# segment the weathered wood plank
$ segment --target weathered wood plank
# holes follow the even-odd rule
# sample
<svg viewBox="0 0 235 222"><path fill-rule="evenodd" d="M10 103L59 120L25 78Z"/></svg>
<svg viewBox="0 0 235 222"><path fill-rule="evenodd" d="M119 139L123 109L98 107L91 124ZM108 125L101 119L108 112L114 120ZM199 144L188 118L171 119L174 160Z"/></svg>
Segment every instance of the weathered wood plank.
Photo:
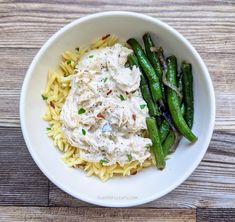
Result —
<svg viewBox="0 0 235 222"><path fill-rule="evenodd" d="M200 222L234 222L235 220L235 209L202 209L198 208L196 212L197 217L197 221Z"/></svg>
<svg viewBox="0 0 235 222"><path fill-rule="evenodd" d="M157 207L164 208L187 207L235 207L235 153L234 149L235 143L235 133L215 132L209 149L201 164L189 179L174 191L161 199L145 205L143 207ZM1 177L0 182L0 205L9 205L13 204L24 205L47 205L47 197L48 193L47 186L47 179L39 171L33 162L26 148L19 128L2 128L0 130L1 145L0 146L0 173ZM66 194L50 183L49 204L52 206L89 206L89 204L83 202L75 199Z"/></svg>
<svg viewBox="0 0 235 222"><path fill-rule="evenodd" d="M235 143L235 133L215 132L208 151L203 160L192 176L174 191L158 200L152 202L139 207L173 208L204 207L235 207L235 149L234 151ZM80 201L68 195L52 184L50 182L49 203L50 206L88 206L88 204Z"/></svg>
<svg viewBox="0 0 235 222"><path fill-rule="evenodd" d="M150 209L147 211L144 209L122 209L94 208L60 208L50 207L44 208L40 207L0 207L0 214L1 216L0 221L5 222L15 221L20 222L37 222L42 221L65 222L69 221L71 222L84 221L82 222L101 221L107 222L110 221L130 222L132 221L136 222L145 221L152 222L150 221L167 222L196 222L196 211L193 209L163 209L159 210L155 209Z"/></svg>
<svg viewBox="0 0 235 222"><path fill-rule="evenodd" d="M73 199L50 183L50 201L48 197L48 181L41 173L33 162L25 146L19 127L19 115L18 110L20 90L26 70L36 52L52 34L69 22L84 15L101 11L116 10L126 10L144 13L161 19L174 27L189 39L204 59L213 80L217 99L217 106L216 129L221 131L215 132L209 149L201 164L189 179L174 191L161 199L140 207L174 208L191 207L230 207L235 208L235 155L234 150L235 144L234 133L227 130L235 130L235 65L234 61L235 51L235 0L209 0L205 1L195 0L154 1L150 0L129 0L124 2L120 0L114 1L108 0L96 1L92 0L72 1L56 0L52 1L44 0L35 1L21 0L19 1L0 1L0 69L3 78L0 79L0 205L33 205L46 206L49 202L51 206L90 206L89 204ZM67 208L47 208L0 208L0 221L2 217L1 212L5 209L15 210L15 220L37 221L41 219L42 214L46 214L46 220L51 219L53 215L62 214L62 218L73 211L76 216L78 209L74 211ZM214 221L219 221L217 211L209 210L204 212L199 209L199 221L207 221L211 214ZM90 219L97 219L96 209L90 213L95 216ZM117 214L125 215L119 212L109 214L108 219ZM134 216L129 219L120 217L124 220L137 220ZM81 219L84 219L87 208L84 209ZM55 217L55 221L61 221L61 217ZM23 219L19 218L20 214L24 215ZM149 218L145 215L149 220L153 220L154 216ZM9 219L14 213L9 213ZM226 218L222 212L222 218ZM175 215L175 221L179 221ZM161 212L157 210L157 215Z"/></svg>
<svg viewBox="0 0 235 222"><path fill-rule="evenodd" d="M1 127L0 130L0 205L25 205L48 206L48 180L40 171L31 158L23 140L20 128L5 128Z"/></svg>
<svg viewBox="0 0 235 222"><path fill-rule="evenodd" d="M120 10L130 10L142 12L159 18L173 26L189 39L202 56L206 63L213 79L217 100L217 115L215 128L219 130L224 130L235 129L235 77L234 73L235 67L233 60L235 52L235 1L221 1L217 0L205 1L194 0L189 2L185 0L169 1L167 2L163 0L155 2L151 1L128 1L124 2L119 0L114 2L106 0L101 2L89 0L91 1L70 1L65 3L64 1L55 1L57 4L51 4L46 1L16 1L1 3L0 8L0 49L0 58L1 56L0 66L3 76L7 76L7 78L1 78L0 83L1 109L0 126L19 126L18 105L19 93L26 70L36 52L50 36L60 28L71 21L83 15L105 10L111 10L117 8Z"/></svg>

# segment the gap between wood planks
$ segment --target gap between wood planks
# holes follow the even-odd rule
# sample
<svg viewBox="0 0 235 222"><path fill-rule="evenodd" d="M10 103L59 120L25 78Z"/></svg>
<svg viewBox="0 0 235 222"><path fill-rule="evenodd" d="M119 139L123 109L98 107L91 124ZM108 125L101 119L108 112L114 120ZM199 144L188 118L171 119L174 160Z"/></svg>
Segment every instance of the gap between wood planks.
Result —
<svg viewBox="0 0 235 222"><path fill-rule="evenodd" d="M89 208L85 207L81 208L55 207L0 207L0 222L13 222L11 221L24 222L51 221L56 222L65 221L63 222L70 221L70 222L77 221L89 222L94 221L118 221L122 222L131 221L144 221L148 222L152 221L165 222L234 222L235 214L235 209L217 209L219 208L211 209L205 209L201 208L195 209L138 209L125 208L127 209L119 208Z"/></svg>
<svg viewBox="0 0 235 222"><path fill-rule="evenodd" d="M105 222L112 221L128 222L135 221L147 221L170 222L196 222L196 209L137 209L125 208L127 209L119 208L77 208L55 207L0 207L1 222L20 221L24 222L39 221L48 221L58 222L62 221L64 222L68 221L73 222L81 221L85 222L90 221L101 221Z"/></svg>

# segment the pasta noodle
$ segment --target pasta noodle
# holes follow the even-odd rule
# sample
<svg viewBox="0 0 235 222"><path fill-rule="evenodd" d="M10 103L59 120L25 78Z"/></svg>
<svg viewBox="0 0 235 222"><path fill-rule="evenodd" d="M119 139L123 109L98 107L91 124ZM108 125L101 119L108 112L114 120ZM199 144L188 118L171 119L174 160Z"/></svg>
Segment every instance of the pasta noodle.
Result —
<svg viewBox="0 0 235 222"><path fill-rule="evenodd" d="M43 97L46 101L47 107L45 112L43 116L43 119L48 122L49 126L47 129L47 135L53 139L55 145L59 150L63 152L62 160L70 167L81 168L86 172L88 176L94 175L99 177L103 182L115 175L121 175L125 176L134 174L143 169L152 165L152 158L147 159L142 164L136 160L124 165L121 165L117 163L109 166L104 166L98 162L89 162L80 158L79 153L79 148L74 147L68 143L61 130L62 124L60 120L60 112L67 96L68 96L70 88L70 83L69 76L73 74L76 65L82 55L88 51L93 49L106 47L114 45L118 40L116 36L112 35L107 35L104 37L98 39L91 44L90 47L86 47L80 48L75 51L65 51L62 56L62 60L59 65L59 69L55 71L51 70L48 71L47 82L45 89L42 93Z"/></svg>

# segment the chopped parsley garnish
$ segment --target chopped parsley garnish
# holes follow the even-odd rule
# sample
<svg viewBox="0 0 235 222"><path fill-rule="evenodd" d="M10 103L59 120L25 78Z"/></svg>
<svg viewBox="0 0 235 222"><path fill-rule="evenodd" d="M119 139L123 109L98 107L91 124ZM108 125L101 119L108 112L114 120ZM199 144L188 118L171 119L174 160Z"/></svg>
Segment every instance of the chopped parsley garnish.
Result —
<svg viewBox="0 0 235 222"><path fill-rule="evenodd" d="M85 137L86 133L86 130L84 129L82 129L82 133Z"/></svg>
<svg viewBox="0 0 235 222"><path fill-rule="evenodd" d="M108 80L107 76L105 79L104 77L104 83Z"/></svg>
<svg viewBox="0 0 235 222"><path fill-rule="evenodd" d="M119 97L121 100L122 101L126 100L125 99L123 95L120 95Z"/></svg>
<svg viewBox="0 0 235 222"><path fill-rule="evenodd" d="M127 157L130 162L132 159L132 155L131 154L127 154Z"/></svg>
<svg viewBox="0 0 235 222"><path fill-rule="evenodd" d="M47 100L49 98L43 95L41 95L43 100Z"/></svg>
<svg viewBox="0 0 235 222"><path fill-rule="evenodd" d="M95 55L90 55L89 58L93 58L94 56Z"/></svg>
<svg viewBox="0 0 235 222"><path fill-rule="evenodd" d="M71 64L71 60L67 60L67 63L68 65Z"/></svg>
<svg viewBox="0 0 235 222"><path fill-rule="evenodd" d="M103 159L101 159L100 162L101 164L108 163L110 161Z"/></svg>
<svg viewBox="0 0 235 222"><path fill-rule="evenodd" d="M48 132L50 130L52 129L49 127L46 128Z"/></svg>
<svg viewBox="0 0 235 222"><path fill-rule="evenodd" d="M78 110L78 114L82 114L86 112L87 111L83 108L81 108Z"/></svg>
<svg viewBox="0 0 235 222"><path fill-rule="evenodd" d="M141 107L139 108L143 109L147 106L144 104L143 104L139 106Z"/></svg>

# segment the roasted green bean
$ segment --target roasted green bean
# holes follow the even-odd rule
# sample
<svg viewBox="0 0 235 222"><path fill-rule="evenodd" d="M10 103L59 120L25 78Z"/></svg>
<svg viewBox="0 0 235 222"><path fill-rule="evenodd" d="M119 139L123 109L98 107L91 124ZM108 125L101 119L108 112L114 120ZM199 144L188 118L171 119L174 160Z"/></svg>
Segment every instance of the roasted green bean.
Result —
<svg viewBox="0 0 235 222"><path fill-rule="evenodd" d="M149 33L146 33L143 37L144 44L145 46L145 50L147 57L155 70L160 82L162 94L162 98L165 103L166 101L165 94L165 90L164 86L162 82L162 78L163 72L161 64L156 51L156 48L151 37Z"/></svg>
<svg viewBox="0 0 235 222"><path fill-rule="evenodd" d="M185 112L184 117L186 122L190 129L192 129L194 112L194 107L193 88L193 83L192 68L191 64L183 62L181 67L182 71L182 75L183 93L183 100L185 104Z"/></svg>
<svg viewBox="0 0 235 222"><path fill-rule="evenodd" d="M170 130L170 127L167 121L165 120L163 120L159 128L159 132L161 143L163 143L163 142L166 138Z"/></svg>
<svg viewBox="0 0 235 222"><path fill-rule="evenodd" d="M147 117L146 119L147 129L148 127L149 136L152 142L152 144L151 148L155 158L157 168L162 170L165 166L165 160L163 151L162 147L158 130L156 123L155 118L151 117Z"/></svg>
<svg viewBox="0 0 235 222"><path fill-rule="evenodd" d="M132 48L137 58L140 65L144 71L148 79L151 92L154 102L156 102L162 99L162 95L161 88L158 76L157 76L155 71L151 64L148 60L142 48L138 42L134 39L132 38L127 41L127 42Z"/></svg>
<svg viewBox="0 0 235 222"><path fill-rule="evenodd" d="M189 140L189 141L194 142L198 139L197 138L192 132L185 121L181 113L180 108L180 104L179 99L176 92L173 89L169 88L167 90L167 97L168 105L171 115L172 118L176 126L182 135ZM173 85L176 86L176 75L177 65L177 61L175 56L170 56L167 60L167 75L166 77L168 82Z"/></svg>
<svg viewBox="0 0 235 222"><path fill-rule="evenodd" d="M170 131L165 140L163 144L162 143L162 147L164 154L165 157L168 155L171 149L171 148L174 144L176 137L175 139L175 135L173 131Z"/></svg>

